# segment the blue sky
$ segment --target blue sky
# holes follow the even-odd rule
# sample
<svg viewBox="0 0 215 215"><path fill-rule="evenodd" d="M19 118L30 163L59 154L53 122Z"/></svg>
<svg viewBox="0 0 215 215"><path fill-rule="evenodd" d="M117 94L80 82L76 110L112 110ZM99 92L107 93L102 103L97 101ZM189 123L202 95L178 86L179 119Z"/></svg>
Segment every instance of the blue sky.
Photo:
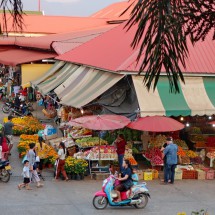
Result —
<svg viewBox="0 0 215 215"><path fill-rule="evenodd" d="M103 8L113 3L122 1L124 0L40 0L41 4L41 10L43 10L44 11L46 15L53 15L72 16L86 16L90 15ZM22 0L24 6L24 10L38 10L38 2L39 0Z"/></svg>

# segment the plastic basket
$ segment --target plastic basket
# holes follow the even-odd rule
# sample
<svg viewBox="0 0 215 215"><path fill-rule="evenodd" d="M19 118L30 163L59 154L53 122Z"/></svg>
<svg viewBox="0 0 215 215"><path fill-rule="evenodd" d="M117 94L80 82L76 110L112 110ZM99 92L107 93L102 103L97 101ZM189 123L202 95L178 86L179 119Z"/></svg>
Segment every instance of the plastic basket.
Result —
<svg viewBox="0 0 215 215"><path fill-rule="evenodd" d="M196 179L196 170L190 170L182 169L183 171L182 175L182 179Z"/></svg>
<svg viewBox="0 0 215 215"><path fill-rule="evenodd" d="M144 178L144 180L152 180L153 179L152 174L152 172L144 172L144 176L143 174Z"/></svg>
<svg viewBox="0 0 215 215"><path fill-rule="evenodd" d="M175 178L173 179L178 180L182 180L182 177L183 173L181 169L176 169L175 172Z"/></svg>
<svg viewBox="0 0 215 215"><path fill-rule="evenodd" d="M214 179L214 173L215 171L214 170L210 170L206 172L206 178L207 180L211 180Z"/></svg>

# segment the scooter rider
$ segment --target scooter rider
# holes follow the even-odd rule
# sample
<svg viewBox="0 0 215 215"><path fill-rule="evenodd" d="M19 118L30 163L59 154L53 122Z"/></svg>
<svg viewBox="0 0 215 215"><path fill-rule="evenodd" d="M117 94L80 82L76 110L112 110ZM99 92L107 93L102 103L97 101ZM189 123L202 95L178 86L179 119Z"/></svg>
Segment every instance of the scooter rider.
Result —
<svg viewBox="0 0 215 215"><path fill-rule="evenodd" d="M120 202L121 200L120 192L126 191L130 189L133 185L132 174L132 168L130 164L129 160L124 160L123 163L123 169L121 175L120 174L118 179L120 182L120 184L116 186L114 190L115 190L117 194L117 198L116 202Z"/></svg>

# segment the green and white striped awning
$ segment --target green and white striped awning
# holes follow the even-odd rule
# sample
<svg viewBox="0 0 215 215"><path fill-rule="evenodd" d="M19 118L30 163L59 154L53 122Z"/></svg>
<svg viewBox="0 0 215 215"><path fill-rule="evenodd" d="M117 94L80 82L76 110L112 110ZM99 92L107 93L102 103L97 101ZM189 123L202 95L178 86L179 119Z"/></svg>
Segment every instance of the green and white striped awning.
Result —
<svg viewBox="0 0 215 215"><path fill-rule="evenodd" d="M66 63L61 70L60 70L43 82L41 84L37 85L38 90L44 95L48 94L50 92L56 88L69 78L73 72L74 72L80 67L78 66L70 63Z"/></svg>
<svg viewBox="0 0 215 215"><path fill-rule="evenodd" d="M124 75L114 74L115 73L106 72L94 69L88 67L80 66L76 71L72 73L68 79L57 88L55 89L55 93L57 94L61 101L60 102L61 104L70 106L78 108L80 108L84 106L92 101L102 94L111 87L124 77Z"/></svg>
<svg viewBox="0 0 215 215"><path fill-rule="evenodd" d="M47 72L37 79L33 81L31 81L32 88L33 87L38 87L36 86L48 79L54 74L64 65L65 65L65 62L63 61L56 61L53 65Z"/></svg>
<svg viewBox="0 0 215 215"><path fill-rule="evenodd" d="M169 83L167 77L162 77L160 78L155 91L147 91L147 90L143 83L143 77L139 76L132 76L137 96L141 113L141 116L152 116L156 115L175 116L183 116L192 115L190 116L199 115L210 115L215 114L215 77L185 77L185 84L180 83L180 93L178 94L170 93L169 88Z"/></svg>

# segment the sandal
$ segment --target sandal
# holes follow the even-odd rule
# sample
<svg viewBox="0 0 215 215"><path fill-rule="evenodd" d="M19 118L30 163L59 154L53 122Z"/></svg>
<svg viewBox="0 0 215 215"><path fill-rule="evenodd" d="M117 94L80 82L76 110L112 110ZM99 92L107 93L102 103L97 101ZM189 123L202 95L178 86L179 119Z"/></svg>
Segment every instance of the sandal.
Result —
<svg viewBox="0 0 215 215"><path fill-rule="evenodd" d="M18 184L18 189L21 190L21 186L19 185Z"/></svg>

